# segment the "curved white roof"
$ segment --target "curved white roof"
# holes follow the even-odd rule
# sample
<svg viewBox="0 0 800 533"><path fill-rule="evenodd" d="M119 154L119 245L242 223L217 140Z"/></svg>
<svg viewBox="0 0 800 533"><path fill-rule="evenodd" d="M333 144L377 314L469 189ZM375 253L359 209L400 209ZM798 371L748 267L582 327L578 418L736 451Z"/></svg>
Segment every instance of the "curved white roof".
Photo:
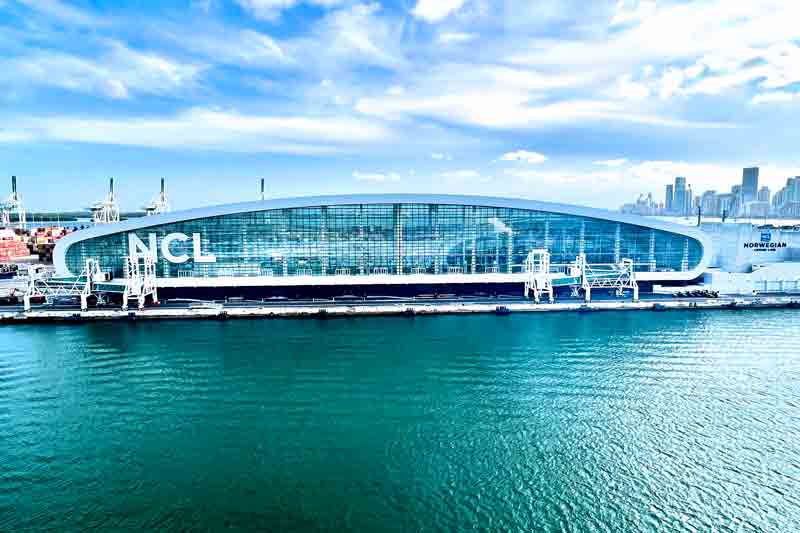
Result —
<svg viewBox="0 0 800 533"><path fill-rule="evenodd" d="M658 274L680 274L679 279L693 279L702 275L710 262L712 246L709 237L697 228L665 222L659 220L600 209L534 200L464 195L436 194L357 194L353 195L332 195L301 197L245 202L197 208L145 217L129 219L118 223L96 226L72 233L59 240L54 251L54 264L59 274L68 272L65 261L66 251L73 243L102 236L128 232L171 223L225 215L267 210L308 207L371 204L420 204L480 206L531 210L570 215L617 222L684 235L700 242L703 248L703 258L696 268L688 272ZM671 276L663 276L659 279L674 278Z"/></svg>

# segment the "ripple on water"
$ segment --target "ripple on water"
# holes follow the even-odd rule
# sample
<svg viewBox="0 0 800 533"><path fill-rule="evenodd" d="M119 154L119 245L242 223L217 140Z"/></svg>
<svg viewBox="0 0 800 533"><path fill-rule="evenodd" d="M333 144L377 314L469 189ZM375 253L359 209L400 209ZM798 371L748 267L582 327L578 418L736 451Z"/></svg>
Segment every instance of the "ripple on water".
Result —
<svg viewBox="0 0 800 533"><path fill-rule="evenodd" d="M238 528L400 530L639 531L800 531L800 320L794 311L759 312L625 313L542 315L420 317L410 320L172 322L0 328L0 342L9 347L0 360L0 530L66 530L89 525L101 529Z"/></svg>

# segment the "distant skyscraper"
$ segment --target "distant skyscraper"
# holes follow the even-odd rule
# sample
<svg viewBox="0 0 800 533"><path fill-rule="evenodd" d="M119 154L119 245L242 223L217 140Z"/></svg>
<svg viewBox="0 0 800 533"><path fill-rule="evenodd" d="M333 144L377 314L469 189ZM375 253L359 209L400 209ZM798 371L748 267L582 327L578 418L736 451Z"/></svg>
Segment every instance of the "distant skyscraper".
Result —
<svg viewBox="0 0 800 533"><path fill-rule="evenodd" d="M748 202L753 201L757 199L758 188L759 168L757 167L752 167L748 168L744 168L742 178L742 202Z"/></svg>
<svg viewBox="0 0 800 533"><path fill-rule="evenodd" d="M673 209L677 213L683 215L686 211L686 177L675 177Z"/></svg>
<svg viewBox="0 0 800 533"><path fill-rule="evenodd" d="M673 184L668 184L666 185L665 208L667 212L671 212L673 209L673 197L674 199L673 190Z"/></svg>
<svg viewBox="0 0 800 533"><path fill-rule="evenodd" d="M783 216L790 216L795 217L800 216L800 177L787 178L786 186L776 192L772 199L772 205L776 214Z"/></svg>
<svg viewBox="0 0 800 533"><path fill-rule="evenodd" d="M759 189L757 198L759 202L769 202L770 200L770 191L769 187L765 186L764 186Z"/></svg>
<svg viewBox="0 0 800 533"><path fill-rule="evenodd" d="M707 216L718 216L718 202L717 195L715 190L706 190L701 197L700 204L703 213Z"/></svg>
<svg viewBox="0 0 800 533"><path fill-rule="evenodd" d="M731 193L733 196L733 202L729 214L733 216L737 216L740 211L743 207L743 200L742 185L734 185L731 189Z"/></svg>

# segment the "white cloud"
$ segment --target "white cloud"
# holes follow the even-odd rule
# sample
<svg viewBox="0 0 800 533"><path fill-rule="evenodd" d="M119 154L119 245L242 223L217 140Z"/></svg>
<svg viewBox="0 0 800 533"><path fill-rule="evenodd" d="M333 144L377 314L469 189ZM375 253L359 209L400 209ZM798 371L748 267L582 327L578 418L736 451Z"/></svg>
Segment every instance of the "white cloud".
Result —
<svg viewBox="0 0 800 533"><path fill-rule="evenodd" d="M242 30L230 29L226 31L184 34L181 28L175 28L166 33L167 37L184 48L203 55L206 60L226 64L235 64L250 67L274 67L290 65L295 63L283 44L269 36L253 30Z"/></svg>
<svg viewBox="0 0 800 533"><path fill-rule="evenodd" d="M20 131L0 130L0 143L7 143L22 142L32 140L33 136L26 132Z"/></svg>
<svg viewBox="0 0 800 533"><path fill-rule="evenodd" d="M72 91L99 94L116 99L126 99L134 93L168 94L194 84L204 66L175 61L160 55L135 51L118 42L109 42L108 52L98 60L83 58L58 52L38 51L26 56L0 61L0 82L18 84L20 80L39 85L52 86Z"/></svg>
<svg viewBox="0 0 800 533"><path fill-rule="evenodd" d="M445 183L452 185L463 185L469 183L486 183L491 181L491 177L483 176L479 171L472 169L460 169L458 170L447 171L440 174Z"/></svg>
<svg viewBox="0 0 800 533"><path fill-rule="evenodd" d="M254 17L265 20L271 21L277 19L280 15L281 11L294 7L300 3L304 3L329 8L344 4L347 0L236 0L239 5L244 9L250 12Z"/></svg>
<svg viewBox="0 0 800 533"><path fill-rule="evenodd" d="M592 186L599 185L601 181L607 181L614 176L607 171L592 171L588 172L584 171L565 169L546 171L542 171L537 169L515 168L509 168L504 170L504 175L530 183L553 185L569 185L592 184Z"/></svg>
<svg viewBox="0 0 800 533"><path fill-rule="evenodd" d="M64 117L32 117L15 119L15 133L29 135L39 140L50 140L140 146L173 149L202 149L235 152L332 153L350 149L355 145L365 145L387 141L390 135L382 126L365 121L341 116L321 116L317 117L249 115L215 109L195 108L172 117L108 119Z"/></svg>
<svg viewBox="0 0 800 533"><path fill-rule="evenodd" d="M645 161L628 167L623 175L627 185L636 188L641 191L655 190L657 198L663 193L664 185L673 182L676 176L685 176L692 187L694 193L699 194L706 190L715 190L720 193L729 192L732 186L741 182L743 166L760 166L759 185L766 185L775 190L784 185L787 177L798 175L798 168L787 167L770 164L763 164L759 165L752 162L744 162L740 165L709 163L698 163L666 160L664 161Z"/></svg>
<svg viewBox="0 0 800 533"><path fill-rule="evenodd" d="M603 160L594 162L595 165L610 167L618 167L622 166L626 164L628 160L624 158L618 158L620 159Z"/></svg>
<svg viewBox="0 0 800 533"><path fill-rule="evenodd" d="M732 186L741 182L742 167L755 165L750 161L743 161L738 164L725 164L663 160L659 161L643 161L639 163L599 169L583 169L575 167L562 167L549 170L533 167L510 167L503 170L503 175L508 179L503 182L508 190L523 195L534 186L541 199L616 209L624 201L635 199L638 194L651 192L657 201L662 201L666 184L673 183L676 176L685 176L694 193L698 195L707 190L715 190L720 193L729 192ZM759 184L768 186L774 191L785 185L787 177L800 175L800 167L762 164L760 168Z"/></svg>
<svg viewBox="0 0 800 533"><path fill-rule="evenodd" d="M416 73L401 95L388 95L384 92L358 99L354 108L362 113L394 120L421 116L434 118L445 122L500 129L533 129L556 124L571 124L598 121L630 122L671 127L730 127L726 124L695 122L664 116L647 109L640 111L626 102L613 99L572 99L571 96L587 92L595 81L595 72L547 71L523 67L512 67L489 64L472 65L455 63L447 63L429 71Z"/></svg>
<svg viewBox="0 0 800 533"><path fill-rule="evenodd" d="M645 99L651 91L658 93L661 98L666 100L678 96L689 96L698 94L711 95L720 95L751 84L763 90L776 89L800 82L800 46L790 43L779 43L766 47L755 48L749 47L740 47L722 52L715 52L703 56L687 67L665 67L659 76L638 82L631 82L630 74L620 78L620 87L626 89L629 94L636 90Z"/></svg>
<svg viewBox="0 0 800 533"><path fill-rule="evenodd" d="M79 26L91 26L95 27L108 24L108 20L89 12L67 4L58 0L17 0L29 8L58 21Z"/></svg>
<svg viewBox="0 0 800 533"><path fill-rule="evenodd" d="M502 161L518 161L525 162L529 164L540 164L546 161L547 157L542 154L535 152L523 150L515 151L503 154L499 159Z"/></svg>
<svg viewBox="0 0 800 533"><path fill-rule="evenodd" d="M781 103L789 103L795 101L800 101L800 93L795 93L783 91L775 91L777 92L760 93L756 95L751 99L751 103L756 104Z"/></svg>
<svg viewBox="0 0 800 533"><path fill-rule="evenodd" d="M313 26L310 32L305 36L287 40L282 43L293 57L299 58L299 63L307 72L311 67L321 72L342 71L353 64L362 65L375 65L390 69L401 67L405 64L401 44L403 28L392 19L381 15L381 6L377 3L366 3L335 10L327 14Z"/></svg>
<svg viewBox="0 0 800 533"><path fill-rule="evenodd" d="M667 107L672 99L701 95L742 97L745 92L784 88L800 81L800 27L794 21L800 19L800 3L781 0L710 0L702 2L664 2L621 0L612 14L610 28L594 25L574 38L522 40L516 50L507 50L507 56L514 63L541 69L550 68L570 72L586 71L616 81L613 87L599 87L595 94L606 94L625 103L624 111L632 115L655 115L674 120L676 108ZM657 94L662 102L654 102L648 97ZM634 72L643 72L643 77L634 76ZM715 107L705 107L713 114ZM719 104L730 106L730 101Z"/></svg>
<svg viewBox="0 0 800 533"><path fill-rule="evenodd" d="M416 6L412 9L411 13L416 17L431 23L434 23L442 20L462 7L466 0L417 0Z"/></svg>
<svg viewBox="0 0 800 533"><path fill-rule="evenodd" d="M475 40L478 36L476 33L458 32L444 32L439 34L437 38L438 42L446 45L453 44L460 44L468 42Z"/></svg>
<svg viewBox="0 0 800 533"><path fill-rule="evenodd" d="M358 181L362 181L379 183L392 182L400 182L400 176L396 173L389 173L367 172L353 171L353 178Z"/></svg>
<svg viewBox="0 0 800 533"><path fill-rule="evenodd" d="M466 179L476 178L480 177L480 173L475 170L455 170L442 173L442 176L449 178Z"/></svg>
<svg viewBox="0 0 800 533"><path fill-rule="evenodd" d="M619 0L616 7L616 11L610 22L611 26L628 24L634 22L640 22L652 16L656 10L656 2L651 0L628 2L624 0Z"/></svg>
<svg viewBox="0 0 800 533"><path fill-rule="evenodd" d="M431 158L435 160L443 160L450 161L453 159L451 154L445 153L431 153Z"/></svg>
<svg viewBox="0 0 800 533"><path fill-rule="evenodd" d="M625 100L640 101L647 99L650 95L650 89L644 83L632 81L632 77L629 73L618 78L616 88L616 95Z"/></svg>

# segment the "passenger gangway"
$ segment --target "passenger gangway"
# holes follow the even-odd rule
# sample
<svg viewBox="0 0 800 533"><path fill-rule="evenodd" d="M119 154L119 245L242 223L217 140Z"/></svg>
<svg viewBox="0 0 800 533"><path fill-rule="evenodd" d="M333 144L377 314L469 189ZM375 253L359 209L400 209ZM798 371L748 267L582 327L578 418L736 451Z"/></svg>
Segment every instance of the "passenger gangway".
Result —
<svg viewBox="0 0 800 533"><path fill-rule="evenodd" d="M83 271L77 276L50 276L38 270L33 266L29 267L27 288L23 298L25 311L31 310L31 299L42 298L48 303L52 303L59 298L79 298L81 310L87 310L90 298L94 297L99 302L113 295L120 296L122 300L122 308L127 310L130 300L136 300L139 308L143 308L147 297L150 296L153 302L157 302L157 294L155 270L155 259L151 254L125 257L125 277L121 279L112 279L109 273L102 271L99 262L94 259L87 259Z"/></svg>
<svg viewBox="0 0 800 533"><path fill-rule="evenodd" d="M586 302L591 301L591 293L593 288L605 288L615 290L617 296L623 296L626 290L632 290L634 302L639 300L638 285L636 281L633 261L629 259L623 259L617 264L591 265L587 264L585 254L578 255L575 262L567 266L564 272L551 272L550 253L544 249L537 249L530 252L525 262L524 270L528 275L524 290L525 297L533 297L537 304L545 295L552 304L554 297L554 289L561 287L571 287L573 296L578 296L582 290Z"/></svg>

